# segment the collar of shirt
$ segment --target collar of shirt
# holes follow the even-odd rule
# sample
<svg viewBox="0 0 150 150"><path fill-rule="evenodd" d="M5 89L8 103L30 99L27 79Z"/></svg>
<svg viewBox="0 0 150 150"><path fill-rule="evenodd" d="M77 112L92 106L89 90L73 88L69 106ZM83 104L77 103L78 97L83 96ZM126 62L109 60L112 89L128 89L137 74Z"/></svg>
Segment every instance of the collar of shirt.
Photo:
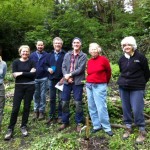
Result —
<svg viewBox="0 0 150 150"><path fill-rule="evenodd" d="M38 54L43 54L43 50L42 52L39 52L37 49L36 52Z"/></svg>
<svg viewBox="0 0 150 150"><path fill-rule="evenodd" d="M55 49L54 52L56 54L57 54L61 53L61 49L58 53Z"/></svg>

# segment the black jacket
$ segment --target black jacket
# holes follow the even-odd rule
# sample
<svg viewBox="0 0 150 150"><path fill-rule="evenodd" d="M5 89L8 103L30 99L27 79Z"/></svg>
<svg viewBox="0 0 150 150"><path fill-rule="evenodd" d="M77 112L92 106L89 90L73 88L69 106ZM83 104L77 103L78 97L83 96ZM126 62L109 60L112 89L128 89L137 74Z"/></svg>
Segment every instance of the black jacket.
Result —
<svg viewBox="0 0 150 150"><path fill-rule="evenodd" d="M61 53L60 51L58 59L59 60L55 61L55 52L53 51L50 53L48 55L46 59L46 70L49 70L47 69L53 67L51 66L56 66L56 69L54 73L52 74L49 73L49 78L50 80L54 79L59 80L63 77L62 70L62 65L64 57L66 52L63 50L61 50Z"/></svg>
<svg viewBox="0 0 150 150"><path fill-rule="evenodd" d="M139 90L144 90L147 83L150 77L150 72L147 59L144 55L141 54L136 50L133 56L128 59L123 55L119 60L118 65L119 63L120 73L121 73L117 82L120 87L128 89Z"/></svg>

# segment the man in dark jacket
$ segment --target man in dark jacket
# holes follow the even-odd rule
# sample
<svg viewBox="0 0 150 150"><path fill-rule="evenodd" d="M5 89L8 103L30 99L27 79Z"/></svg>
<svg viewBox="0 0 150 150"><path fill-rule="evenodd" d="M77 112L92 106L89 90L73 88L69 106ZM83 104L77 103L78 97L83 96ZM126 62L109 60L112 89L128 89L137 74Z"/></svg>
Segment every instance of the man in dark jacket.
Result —
<svg viewBox="0 0 150 150"><path fill-rule="evenodd" d="M45 108L46 104L46 96L47 84L48 74L46 70L45 69L45 62L47 54L48 53L44 51L44 45L43 41L37 41L36 46L37 50L35 52L31 53L30 58L31 59L34 61L35 61L36 65L36 71L35 88L35 92L33 97L34 101L34 113L35 111L34 118L32 119L37 119L41 120L44 119Z"/></svg>
<svg viewBox="0 0 150 150"><path fill-rule="evenodd" d="M62 65L63 60L65 55L65 51L63 49L62 51L63 40L61 38L57 37L56 36L53 40L53 44L54 50L47 56L46 63L47 68L45 69L48 71L49 75L50 85L49 83L50 93L50 107L49 118L47 122L46 122L49 126L53 120L53 122L55 122L57 118L57 121L59 123L61 123L62 112L61 97L61 90L59 90L55 87L56 85L57 84L62 85L63 83ZM58 118L56 115L56 99L58 99Z"/></svg>

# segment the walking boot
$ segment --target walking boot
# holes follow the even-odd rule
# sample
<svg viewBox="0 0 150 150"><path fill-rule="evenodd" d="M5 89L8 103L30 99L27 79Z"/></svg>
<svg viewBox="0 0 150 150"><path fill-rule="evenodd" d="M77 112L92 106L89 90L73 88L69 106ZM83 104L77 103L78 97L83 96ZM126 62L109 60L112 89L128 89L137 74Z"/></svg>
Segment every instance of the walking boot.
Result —
<svg viewBox="0 0 150 150"><path fill-rule="evenodd" d="M138 144L141 144L145 141L146 137L146 131L144 129L143 131L139 131L139 134L136 140L137 145Z"/></svg>
<svg viewBox="0 0 150 150"><path fill-rule="evenodd" d="M49 117L47 121L44 123L48 125L52 124L53 120L54 120L53 117Z"/></svg>
<svg viewBox="0 0 150 150"><path fill-rule="evenodd" d="M70 124L63 124L59 127L58 131L61 131L70 126L68 125Z"/></svg>
<svg viewBox="0 0 150 150"><path fill-rule="evenodd" d="M124 141L125 139L129 138L130 134L132 133L132 129L130 128L126 128L125 134L124 132L122 139L123 137Z"/></svg>
<svg viewBox="0 0 150 150"><path fill-rule="evenodd" d="M62 124L62 118L58 118L57 121L58 124Z"/></svg>
<svg viewBox="0 0 150 150"><path fill-rule="evenodd" d="M46 117L44 117L44 114L45 113L41 112L40 111L38 120L42 120Z"/></svg>
<svg viewBox="0 0 150 150"><path fill-rule="evenodd" d="M78 123L76 129L77 132L81 132L81 130L83 126L81 123Z"/></svg>
<svg viewBox="0 0 150 150"><path fill-rule="evenodd" d="M13 134L13 130L12 129L8 129L6 134L4 138L4 140L10 140L11 139Z"/></svg>
<svg viewBox="0 0 150 150"><path fill-rule="evenodd" d="M39 112L34 112L33 119L34 120L38 119L39 115Z"/></svg>
<svg viewBox="0 0 150 150"><path fill-rule="evenodd" d="M22 127L21 128L21 132L23 136L24 137L28 136L28 133L27 128L28 127L24 126Z"/></svg>

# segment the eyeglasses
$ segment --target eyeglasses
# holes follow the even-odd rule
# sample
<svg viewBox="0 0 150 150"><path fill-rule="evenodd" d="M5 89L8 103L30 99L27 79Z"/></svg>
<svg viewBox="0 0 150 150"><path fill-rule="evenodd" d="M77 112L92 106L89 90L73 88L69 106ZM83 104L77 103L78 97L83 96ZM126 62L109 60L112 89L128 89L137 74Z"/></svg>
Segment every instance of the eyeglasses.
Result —
<svg viewBox="0 0 150 150"><path fill-rule="evenodd" d="M129 46L133 47L132 46L134 45L130 44L123 44L122 47Z"/></svg>

